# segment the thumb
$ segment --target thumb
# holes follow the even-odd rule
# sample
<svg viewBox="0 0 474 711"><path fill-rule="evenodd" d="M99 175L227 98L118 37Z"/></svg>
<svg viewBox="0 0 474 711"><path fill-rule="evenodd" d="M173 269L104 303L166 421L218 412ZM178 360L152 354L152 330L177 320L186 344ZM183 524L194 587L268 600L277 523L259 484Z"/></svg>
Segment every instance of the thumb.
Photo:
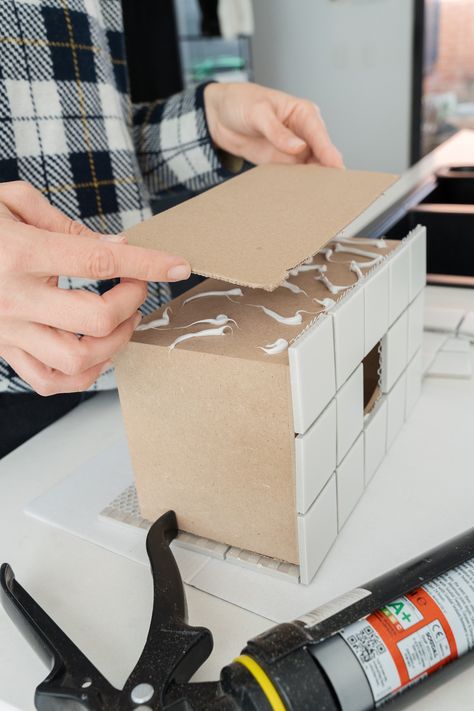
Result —
<svg viewBox="0 0 474 711"><path fill-rule="evenodd" d="M276 149L284 153L292 155L301 153L307 146L306 142L290 130L277 116L271 104L267 103L261 103L255 107L255 126Z"/></svg>
<svg viewBox="0 0 474 711"><path fill-rule="evenodd" d="M45 230L65 234L80 235L97 238L97 234L79 222L72 219L50 204L46 197L29 183L22 181L5 182L0 185L0 202L15 216L28 225Z"/></svg>

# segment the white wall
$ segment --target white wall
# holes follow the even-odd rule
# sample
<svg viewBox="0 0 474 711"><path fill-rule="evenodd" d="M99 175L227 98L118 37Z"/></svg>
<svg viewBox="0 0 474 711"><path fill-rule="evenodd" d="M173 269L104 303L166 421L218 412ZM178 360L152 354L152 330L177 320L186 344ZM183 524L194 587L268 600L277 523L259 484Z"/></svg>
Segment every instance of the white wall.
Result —
<svg viewBox="0 0 474 711"><path fill-rule="evenodd" d="M256 31L253 44L255 81L313 100L320 106L334 142L342 150L347 167L402 172L409 164L413 6L413 0L254 0Z"/></svg>

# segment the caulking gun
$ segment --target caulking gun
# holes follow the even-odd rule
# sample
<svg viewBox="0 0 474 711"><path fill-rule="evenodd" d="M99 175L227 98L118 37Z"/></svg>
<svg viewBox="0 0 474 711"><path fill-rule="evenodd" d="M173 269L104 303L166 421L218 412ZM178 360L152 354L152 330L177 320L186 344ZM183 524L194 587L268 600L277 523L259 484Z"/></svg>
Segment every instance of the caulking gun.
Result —
<svg viewBox="0 0 474 711"><path fill-rule="evenodd" d="M188 682L212 651L212 636L209 629L187 625L184 587L169 544L177 534L177 521L174 512L168 512L149 529L146 542L154 586L154 603L149 633L142 654L122 689L114 688L15 579L12 569L5 563L0 570L0 592L4 608L51 670L35 691L35 704L39 711L330 711L364 711L378 707L474 649L474 528L431 551L293 622L277 625L250 641L240 656L223 669L219 682Z"/></svg>

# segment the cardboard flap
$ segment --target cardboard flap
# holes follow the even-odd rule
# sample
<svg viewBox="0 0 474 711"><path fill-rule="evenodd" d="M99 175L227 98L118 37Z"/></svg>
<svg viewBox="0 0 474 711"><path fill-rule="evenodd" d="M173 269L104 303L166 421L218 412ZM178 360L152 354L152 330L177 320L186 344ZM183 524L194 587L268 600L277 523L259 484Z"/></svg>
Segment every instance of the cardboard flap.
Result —
<svg viewBox="0 0 474 711"><path fill-rule="evenodd" d="M212 189L133 227L126 231L129 243L149 248L159 249L188 258L194 273L246 286L273 290L286 278L288 271L319 251L322 247L358 216L391 185L396 181L398 176L382 173L333 169L312 165L290 165L272 164L254 168Z"/></svg>

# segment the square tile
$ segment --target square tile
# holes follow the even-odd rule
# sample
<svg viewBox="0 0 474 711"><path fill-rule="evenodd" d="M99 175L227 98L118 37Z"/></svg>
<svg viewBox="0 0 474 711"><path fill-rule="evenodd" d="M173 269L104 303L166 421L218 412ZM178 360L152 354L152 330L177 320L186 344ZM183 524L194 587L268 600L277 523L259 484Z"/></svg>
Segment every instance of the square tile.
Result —
<svg viewBox="0 0 474 711"><path fill-rule="evenodd" d="M432 307L426 306L424 310L424 330L455 334L466 312L462 309L454 308Z"/></svg>
<svg viewBox="0 0 474 711"><path fill-rule="evenodd" d="M387 426L387 401L386 396L382 396L372 412L366 416L364 426L365 448L365 484L367 485L373 477L386 454Z"/></svg>
<svg viewBox="0 0 474 711"><path fill-rule="evenodd" d="M406 372L404 372L387 396L388 409L387 412L387 451L393 443L405 421L406 401Z"/></svg>
<svg viewBox="0 0 474 711"><path fill-rule="evenodd" d="M407 363L408 339L408 314L406 310L392 326L382 340L381 361L381 387L383 392L386 393L391 389L397 379L405 368Z"/></svg>
<svg viewBox="0 0 474 711"><path fill-rule="evenodd" d="M441 351L435 357L433 362L427 370L426 375L428 377L462 378L469 379L472 377L472 362L470 353L456 352L449 352Z"/></svg>
<svg viewBox="0 0 474 711"><path fill-rule="evenodd" d="M363 367L361 364L337 393L336 397L337 413L337 463L341 462L362 430L363 428L364 407L363 390Z"/></svg>
<svg viewBox="0 0 474 711"><path fill-rule="evenodd" d="M466 313L459 327L458 334L461 337L474 342L474 311L469 311L471 312Z"/></svg>
<svg viewBox="0 0 474 711"><path fill-rule="evenodd" d="M423 367L423 360L421 348L414 356L408 365L406 373L406 418L408 418L415 406L421 394L422 387Z"/></svg>
<svg viewBox="0 0 474 711"><path fill-rule="evenodd" d="M344 459L339 465L336 472L338 512L338 528L340 531L362 494L364 489L364 436L362 433L359 437Z"/></svg>
<svg viewBox="0 0 474 711"><path fill-rule="evenodd" d="M303 584L309 584L329 551L337 536L337 501L336 478L334 474L309 510L305 515L298 515L298 532L300 563L300 579Z"/></svg>
<svg viewBox="0 0 474 711"><path fill-rule="evenodd" d="M394 322L406 308L409 302L410 266L410 256L409 243L403 240L398 250L389 259L389 324L393 324Z"/></svg>
<svg viewBox="0 0 474 711"><path fill-rule="evenodd" d="M371 274L364 286L365 326L365 339L364 356L368 353L382 337L386 332L388 328L389 314L389 268L387 263Z"/></svg>
<svg viewBox="0 0 474 711"><path fill-rule="evenodd" d="M408 308L408 336L407 355L409 361L413 356L422 346L423 332L424 297L424 291L421 291Z"/></svg>
<svg viewBox="0 0 474 711"><path fill-rule="evenodd" d="M448 338L442 346L441 349L442 352L454 352L469 353L470 349L469 342L461 338L457 337L451 337L453 338Z"/></svg>
<svg viewBox="0 0 474 711"><path fill-rule="evenodd" d="M333 400L306 433L295 438L296 473L296 500L298 513L305 513L314 501L336 468L336 401Z"/></svg>
<svg viewBox="0 0 474 711"><path fill-rule="evenodd" d="M355 287L330 311L334 324L334 341L336 372L336 384L338 388L344 383L364 357L365 338L364 333L364 289Z"/></svg>
<svg viewBox="0 0 474 711"><path fill-rule="evenodd" d="M294 423L295 432L300 434L305 432L317 418L335 395L335 371L333 323L331 318L323 316L315 325L299 338L288 348Z"/></svg>
<svg viewBox="0 0 474 711"><path fill-rule="evenodd" d="M412 302L424 287L426 283L427 259L426 228L418 226L409 236L410 268L409 297L409 301Z"/></svg>

